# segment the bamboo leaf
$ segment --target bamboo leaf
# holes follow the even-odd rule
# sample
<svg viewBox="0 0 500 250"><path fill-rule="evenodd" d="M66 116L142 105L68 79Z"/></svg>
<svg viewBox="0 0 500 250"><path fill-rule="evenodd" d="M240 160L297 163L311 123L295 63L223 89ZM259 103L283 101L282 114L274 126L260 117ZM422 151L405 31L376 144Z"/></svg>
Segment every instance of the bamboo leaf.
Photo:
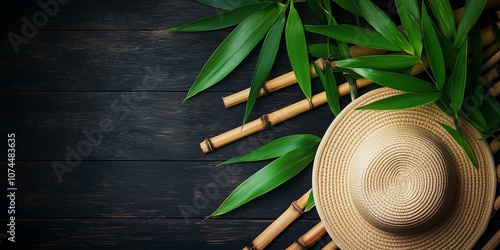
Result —
<svg viewBox="0 0 500 250"><path fill-rule="evenodd" d="M424 46L425 44L427 58L429 62L430 67L434 76L436 85L439 90L443 89L446 79L446 72L444 58L438 38L434 29L432 25L431 20L428 14L425 4L423 2L422 7L422 20L423 36Z"/></svg>
<svg viewBox="0 0 500 250"><path fill-rule="evenodd" d="M455 20L452 8L448 0L429 0L430 6L438 22L439 26L444 33L447 38L452 41L454 40L456 35L455 24Z"/></svg>
<svg viewBox="0 0 500 250"><path fill-rule="evenodd" d="M312 190L311 189L310 194L306 203L306 206L304 212L309 212L315 205L313 194Z"/></svg>
<svg viewBox="0 0 500 250"><path fill-rule="evenodd" d="M313 12L320 22L322 24L326 24L327 22L323 9L323 8L319 2L318 0L306 0L306 2L309 7Z"/></svg>
<svg viewBox="0 0 500 250"><path fill-rule="evenodd" d="M467 68L467 41L465 41L462 46L459 52L455 66L447 84L446 90L450 98L451 103L451 107L454 114L456 116L461 107L463 102L466 84Z"/></svg>
<svg viewBox="0 0 500 250"><path fill-rule="evenodd" d="M374 55L372 56L366 56L346 59L335 61L335 64L340 67L355 68L361 68L384 69L386 70L391 69L396 69L410 67L418 63L419 59L415 56L403 55Z"/></svg>
<svg viewBox="0 0 500 250"><path fill-rule="evenodd" d="M465 4L463 14L458 26L457 31L456 37L454 42L455 48L459 48L466 39L469 32L478 19L482 12L486 4L487 0L467 0Z"/></svg>
<svg viewBox="0 0 500 250"><path fill-rule="evenodd" d="M303 26L298 13L294 7L292 0L290 3L290 9L285 31L287 49L291 65L296 77L299 84L302 90L308 99L312 98L311 82L310 69L307 51L307 48Z"/></svg>
<svg viewBox="0 0 500 250"><path fill-rule="evenodd" d="M306 134L299 134L297 135L293 135L280 138L269 143L247 154L238 157L232 158L220 164L220 165L244 162L260 161L265 160L276 158L281 156L296 149L300 149L319 142L322 139L314 135Z"/></svg>
<svg viewBox="0 0 500 250"><path fill-rule="evenodd" d="M321 34L335 39L343 42L356 44L367 47L391 51L402 51L404 50L395 45L387 39L380 34L376 32L356 26L343 24L343 25L320 26L306 25L304 27L305 31Z"/></svg>
<svg viewBox="0 0 500 250"><path fill-rule="evenodd" d="M404 74L386 71L377 70L365 68L353 68L352 70L364 77L375 82L376 83L381 85L387 87L407 92L431 92L436 90L434 85L424 80L411 76Z"/></svg>
<svg viewBox="0 0 500 250"><path fill-rule="evenodd" d="M422 38L422 32L420 26L421 20L420 15L420 11L418 6L418 2L415 0L396 0L395 2L397 7L400 18L405 32L410 42L415 50L417 56L418 56L420 59L423 47Z"/></svg>
<svg viewBox="0 0 500 250"><path fill-rule="evenodd" d="M415 55L415 51L411 45L394 23L379 7L369 0L354 0L353 2L355 3L363 17L381 34L392 43L396 45L411 55Z"/></svg>
<svg viewBox="0 0 500 250"><path fill-rule="evenodd" d="M290 179L311 163L314 158L319 142L307 147L293 150L272 162L257 172L246 180L233 191L221 205L211 216L217 216L228 212L254 199L259 196L268 192Z"/></svg>
<svg viewBox="0 0 500 250"><path fill-rule="evenodd" d="M251 15L241 22L221 44L206 63L187 95L184 101L191 97L215 84L230 73L253 49L265 35L266 33L280 14L284 7L284 4L273 4Z"/></svg>
<svg viewBox="0 0 500 250"><path fill-rule="evenodd" d="M225 0L196 0L196 1L206 5L210 6L227 10L230 10L244 6L256 3L263 1L264 0L247 0L243 1Z"/></svg>
<svg viewBox="0 0 500 250"><path fill-rule="evenodd" d="M311 56L319 58L341 58L341 55L338 47L330 44L323 43L321 44L312 44L308 45L308 52Z"/></svg>
<svg viewBox="0 0 500 250"><path fill-rule="evenodd" d="M360 12L353 1L351 0L332 0L340 6L353 14L357 16L361 16L361 14Z"/></svg>
<svg viewBox="0 0 500 250"><path fill-rule="evenodd" d="M467 141L465 140L463 136L460 132L445 124L440 123L440 124L455 140L464 150L472 163L477 169L478 167L477 161L471 148Z"/></svg>
<svg viewBox="0 0 500 250"><path fill-rule="evenodd" d="M375 110L393 110L404 109L422 106L436 101L441 97L440 93L436 92L430 92L428 93L407 93L393 96L373 102L367 105L358 108L358 109Z"/></svg>
<svg viewBox="0 0 500 250"><path fill-rule="evenodd" d="M272 4L273 2L266 1L268 2L263 2L245 6L232 10L210 16L193 22L175 27L168 29L171 31L203 31L214 30L232 26L240 23L246 18L253 13L262 9Z"/></svg>
<svg viewBox="0 0 500 250"><path fill-rule="evenodd" d="M324 87L326 93L328 105L336 117L340 112L339 95L338 91L338 87L334 77L333 72L331 67L327 65L325 67L325 74L322 73L320 68L314 63L313 64L316 71L317 72L319 72L318 75Z"/></svg>
<svg viewBox="0 0 500 250"><path fill-rule="evenodd" d="M255 103L258 96L259 92L264 84L267 76L270 72L275 60L278 50L285 23L285 12L283 12L271 28L268 33L265 39L261 49L252 81L243 122L244 125Z"/></svg>
<svg viewBox="0 0 500 250"><path fill-rule="evenodd" d="M500 48L500 30L498 26L493 20L490 15L487 15L488 19L497 43L499 46Z"/></svg>
<svg viewBox="0 0 500 250"><path fill-rule="evenodd" d="M435 31L443 54L444 56L445 64L449 69L453 69L455 64L456 59L458 55L457 51L454 46L452 42L447 38L443 32L431 18L431 20L434 31Z"/></svg>

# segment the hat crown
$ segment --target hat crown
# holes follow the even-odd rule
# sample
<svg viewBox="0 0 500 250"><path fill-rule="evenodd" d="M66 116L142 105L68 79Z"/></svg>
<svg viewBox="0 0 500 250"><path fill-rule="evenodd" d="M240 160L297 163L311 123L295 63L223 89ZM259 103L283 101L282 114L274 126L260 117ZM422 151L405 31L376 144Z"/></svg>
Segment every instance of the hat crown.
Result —
<svg viewBox="0 0 500 250"><path fill-rule="evenodd" d="M410 125L399 125L381 129L370 135L359 145L352 159L349 174L349 187L353 203L363 218L373 226L387 232L402 234L415 233L431 227L439 221L447 211L451 204L456 186L456 173L454 162L446 148L434 135L420 128Z"/></svg>

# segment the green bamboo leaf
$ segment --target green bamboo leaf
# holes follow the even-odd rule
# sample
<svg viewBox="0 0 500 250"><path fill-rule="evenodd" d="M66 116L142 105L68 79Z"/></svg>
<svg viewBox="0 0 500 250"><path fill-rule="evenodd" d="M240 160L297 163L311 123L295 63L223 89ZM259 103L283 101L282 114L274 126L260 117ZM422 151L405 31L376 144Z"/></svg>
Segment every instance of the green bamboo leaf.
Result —
<svg viewBox="0 0 500 250"><path fill-rule="evenodd" d="M328 103L330 108L336 117L340 112L340 108L339 97L338 88L332 69L328 64L325 68L325 79L326 80L322 81L326 94Z"/></svg>
<svg viewBox="0 0 500 250"><path fill-rule="evenodd" d="M264 0L247 0L243 1L225 0L196 0L196 1L206 5L210 6L227 10L230 10L248 5L256 3L263 1Z"/></svg>
<svg viewBox="0 0 500 250"><path fill-rule="evenodd" d="M309 61L308 58L306 41L302 23L299 15L294 6L292 0L290 3L290 9L285 31L287 49L290 62L298 82L302 90L308 99L312 99L311 81Z"/></svg>
<svg viewBox="0 0 500 250"><path fill-rule="evenodd" d="M404 109L422 106L436 101L440 98L440 93L436 92L430 92L428 93L407 93L393 96L373 102L367 105L358 108L358 109L373 110L395 110Z"/></svg>
<svg viewBox="0 0 500 250"><path fill-rule="evenodd" d="M455 48L459 48L466 39L469 32L478 19L482 12L486 4L487 0L467 0L465 4L463 14L458 26L457 31L456 37L454 42Z"/></svg>
<svg viewBox="0 0 500 250"><path fill-rule="evenodd" d="M405 32L410 42L415 50L416 54L420 59L423 47L422 38L422 32L420 26L421 20L420 16L420 12L417 0L396 0L395 2L397 7L400 18Z"/></svg>
<svg viewBox="0 0 500 250"><path fill-rule="evenodd" d="M364 77L374 82L383 86L407 92L431 92L436 90L434 85L424 80L411 76L404 74L386 71L377 70L365 68L353 68L352 70Z"/></svg>
<svg viewBox="0 0 500 250"><path fill-rule="evenodd" d="M202 91L217 83L231 72L253 49L265 35L278 17L285 6L282 4L273 4L251 15L241 22L221 44L206 63L187 95L184 101Z"/></svg>
<svg viewBox="0 0 500 250"><path fill-rule="evenodd" d="M490 15L487 15L488 19L497 43L499 46L500 48L500 30L497 24L493 20Z"/></svg>
<svg viewBox="0 0 500 250"><path fill-rule="evenodd" d="M444 56L445 64L450 70L454 68L455 62L458 55L457 51L452 43L434 21L431 19L434 31L435 31L438 38L441 49Z"/></svg>
<svg viewBox="0 0 500 250"><path fill-rule="evenodd" d="M312 190L311 189L310 194L306 203L306 206L304 212L309 212L315 205L313 194Z"/></svg>
<svg viewBox="0 0 500 250"><path fill-rule="evenodd" d="M480 131L484 133L488 133L489 129L489 127L484 116L479 108L475 108L471 110L467 110L467 112L463 111L459 112L461 113L459 114Z"/></svg>
<svg viewBox="0 0 500 250"><path fill-rule="evenodd" d="M308 134L300 134L296 135L293 135L280 138L269 143L249 153L242 156L237 157L227 160L219 165L243 162L261 161L276 158L282 156L291 151L309 146L319 142L322 139L314 135Z"/></svg>
<svg viewBox="0 0 500 250"><path fill-rule="evenodd" d="M467 70L467 41L464 42L459 52L455 66L449 79L446 87L446 91L450 98L452 111L456 117L461 107L463 102L466 84Z"/></svg>
<svg viewBox="0 0 500 250"><path fill-rule="evenodd" d="M361 16L361 14L355 4L352 0L332 0L340 6L353 14L357 16Z"/></svg>
<svg viewBox="0 0 500 250"><path fill-rule="evenodd" d="M454 40L456 35L455 24L455 20L452 8L448 0L429 0L430 6L436 18L441 29L447 38L452 41Z"/></svg>
<svg viewBox="0 0 500 250"><path fill-rule="evenodd" d="M380 34L376 32L356 26L343 24L344 25L319 26L309 25L305 25L304 28L306 31L321 34L335 39L343 42L356 44L367 47L391 51L402 51L404 50L395 45L387 39Z"/></svg>
<svg viewBox="0 0 500 250"><path fill-rule="evenodd" d="M306 2L309 7L313 12L320 22L322 24L326 24L327 22L323 8L319 2L318 0L306 0Z"/></svg>
<svg viewBox="0 0 500 250"><path fill-rule="evenodd" d="M423 36L424 46L425 44L427 58L435 80L436 85L439 90L443 89L446 79L446 74L445 63L443 53L437 36L432 24L426 8L425 3L422 3L422 20Z"/></svg>
<svg viewBox="0 0 500 250"><path fill-rule="evenodd" d="M265 82L266 78L270 72L275 60L278 50L285 23L285 12L283 12L271 28L268 33L265 39L261 49L252 81L243 122L244 125L255 103L259 93L261 89Z"/></svg>
<svg viewBox="0 0 500 250"><path fill-rule="evenodd" d="M396 45L411 55L415 55L415 51L411 45L391 19L382 11L379 7L369 0L354 0L353 2L355 3L363 17L381 34L392 43Z"/></svg>
<svg viewBox="0 0 500 250"><path fill-rule="evenodd" d="M323 43L321 44L312 44L308 45L308 52L311 56L319 58L341 58L341 55L338 47L330 44Z"/></svg>
<svg viewBox="0 0 500 250"><path fill-rule="evenodd" d="M368 68L385 70L402 68L411 67L419 62L418 58L414 56L404 55L373 55L371 56L366 56L346 59L335 61L336 66L342 67L353 68Z"/></svg>
<svg viewBox="0 0 500 250"><path fill-rule="evenodd" d="M311 163L314 158L319 142L306 148L301 148L293 150L272 162L257 172L246 180L233 191L221 205L211 216L217 216L228 212L254 199L259 196L264 194L275 188L293 177Z"/></svg>
<svg viewBox="0 0 500 250"><path fill-rule="evenodd" d="M240 23L246 18L253 13L262 9L274 3L273 2L267 1L245 6L228 11L213 15L193 22L175 27L168 29L171 31L203 31L214 30L232 26Z"/></svg>
<svg viewBox="0 0 500 250"><path fill-rule="evenodd" d="M473 152L470 146L463 136L460 132L445 124L440 123L440 124L455 140L464 150L472 163L476 168L478 168L478 164Z"/></svg>

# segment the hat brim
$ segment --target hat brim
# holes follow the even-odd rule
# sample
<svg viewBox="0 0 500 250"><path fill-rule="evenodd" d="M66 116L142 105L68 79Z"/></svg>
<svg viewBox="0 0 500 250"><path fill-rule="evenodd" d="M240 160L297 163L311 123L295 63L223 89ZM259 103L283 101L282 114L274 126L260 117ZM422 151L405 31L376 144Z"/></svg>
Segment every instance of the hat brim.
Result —
<svg viewBox="0 0 500 250"><path fill-rule="evenodd" d="M402 92L386 88L381 88L365 94L348 105L334 120L325 134L317 151L313 171L313 193L319 215L327 231L337 245L342 249L455 249L472 248L485 230L490 218L495 197L496 181L494 162L490 148L485 141L476 140L482 136L475 128L466 122L460 120L460 125L465 138L470 145L479 164L477 170L472 164L464 151L439 123L447 124L453 127L453 120L434 104L430 104L420 107L402 110L383 111L361 110L356 109L369 103L395 95ZM363 140L376 130L396 125L412 125L422 128L440 139L448 149L455 163L457 174L457 188L452 205L444 219L431 229L416 233L403 235L386 232L376 228L364 220L357 211L351 199L348 186L348 175L350 162L354 153Z"/></svg>

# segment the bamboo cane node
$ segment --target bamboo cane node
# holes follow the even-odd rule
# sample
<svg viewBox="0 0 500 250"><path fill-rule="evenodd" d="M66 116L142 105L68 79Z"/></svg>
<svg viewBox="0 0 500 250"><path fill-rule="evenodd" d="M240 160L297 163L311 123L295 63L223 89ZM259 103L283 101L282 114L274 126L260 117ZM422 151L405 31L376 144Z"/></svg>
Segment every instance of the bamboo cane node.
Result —
<svg viewBox="0 0 500 250"><path fill-rule="evenodd" d="M251 244L247 245L245 249L252 250L260 250L252 243L254 242L250 243Z"/></svg>
<svg viewBox="0 0 500 250"><path fill-rule="evenodd" d="M308 99L309 107L310 111L311 110L315 108L313 103L312 100Z"/></svg>
<svg viewBox="0 0 500 250"><path fill-rule="evenodd" d="M295 242L301 249L306 250L309 248L306 245L306 244L302 238L302 237L296 240L295 241Z"/></svg>
<svg viewBox="0 0 500 250"><path fill-rule="evenodd" d="M272 125L272 124L267 115L262 115L260 119L262 123L264 129L268 129L273 126Z"/></svg>
<svg viewBox="0 0 500 250"><path fill-rule="evenodd" d="M297 201L293 201L292 204L291 204L295 211L297 211L301 216L304 212L303 213L303 209L300 208L296 202Z"/></svg>
<svg viewBox="0 0 500 250"><path fill-rule="evenodd" d="M266 84L265 83L261 89L262 95L263 96L268 95L270 93L269 89L268 89Z"/></svg>
<svg viewBox="0 0 500 250"><path fill-rule="evenodd" d="M208 138L204 140L205 146L206 144L206 149L207 149L206 153L212 152L216 149L215 148L211 140L209 139L211 138Z"/></svg>

